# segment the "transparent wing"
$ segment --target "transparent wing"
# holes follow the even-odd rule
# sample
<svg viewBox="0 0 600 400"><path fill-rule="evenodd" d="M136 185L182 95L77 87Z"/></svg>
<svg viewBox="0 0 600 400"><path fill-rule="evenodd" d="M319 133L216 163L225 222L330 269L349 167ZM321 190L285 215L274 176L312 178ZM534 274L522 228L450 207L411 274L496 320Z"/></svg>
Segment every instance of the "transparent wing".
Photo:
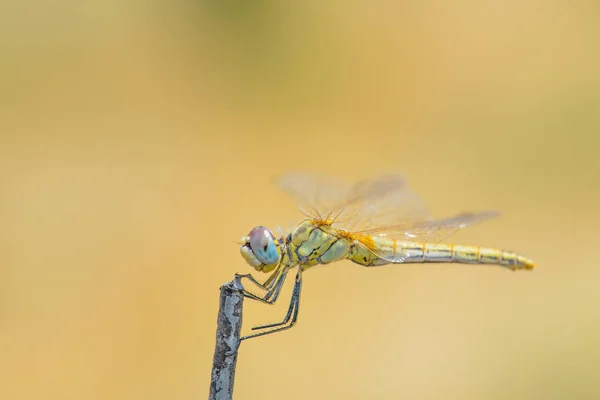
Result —
<svg viewBox="0 0 600 400"><path fill-rule="evenodd" d="M300 209L307 217L325 220L330 219L336 227L347 230L364 230L406 223L412 221L428 221L433 219L425 206L418 196L407 188L406 181L402 175L396 174L382 175L360 181L355 184L350 184L340 179L328 176L318 175L308 172L295 171L287 173L278 177L275 181L276 186L293 197L297 202Z"/></svg>
<svg viewBox="0 0 600 400"><path fill-rule="evenodd" d="M472 225L498 216L500 212L492 211L475 213L464 213L451 217L438 220L409 222L397 225L381 227L363 231L357 233L357 238L372 236L378 236L389 237L393 239L424 243L432 243L436 244L447 238L459 230ZM410 252L403 252L393 253L383 249L373 248L366 246L371 252L388 261L397 263L405 260L410 256ZM364 246L365 241L362 241Z"/></svg>
<svg viewBox="0 0 600 400"><path fill-rule="evenodd" d="M364 198L364 202L358 208L355 218L350 220L347 225L350 230L357 231L362 231L372 229L382 229L387 226L404 225L418 221L434 221L433 217L420 197L406 186L406 180L403 186L397 186L395 190L390 190L384 194L372 193ZM381 182L385 184L387 180L394 177L388 175L366 181L367 185L373 183L376 187ZM399 174L396 179L403 179Z"/></svg>
<svg viewBox="0 0 600 400"><path fill-rule="evenodd" d="M302 213L311 218L324 219L349 196L351 185L337 178L298 171L292 171L278 177L274 180L274 184L281 190L292 196L295 200Z"/></svg>

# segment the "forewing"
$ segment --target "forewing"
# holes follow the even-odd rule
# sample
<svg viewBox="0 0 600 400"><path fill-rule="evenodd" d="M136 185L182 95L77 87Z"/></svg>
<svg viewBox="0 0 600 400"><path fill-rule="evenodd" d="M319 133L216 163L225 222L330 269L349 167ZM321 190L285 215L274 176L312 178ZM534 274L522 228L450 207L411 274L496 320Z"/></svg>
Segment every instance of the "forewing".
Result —
<svg viewBox="0 0 600 400"><path fill-rule="evenodd" d="M349 195L352 186L340 179L328 176L319 175L308 172L300 171L292 171L279 176L274 180L274 184L281 190L293 197L302 213L309 217L319 219L324 219L331 213L345 203L345 200Z"/></svg>
<svg viewBox="0 0 600 400"><path fill-rule="evenodd" d="M432 221L433 217L419 196L407 187L406 182L400 175L392 176L389 175L376 178L390 184L393 189L379 195L369 196L361 205L360 209L357 210L357 216L344 226L344 228L353 231L361 231L377 229L381 229L388 226L406 225L416 221ZM392 183L395 179L396 183Z"/></svg>
<svg viewBox="0 0 600 400"><path fill-rule="evenodd" d="M336 178L304 172L290 172L277 178L274 183L282 190L295 198L301 211L306 215L313 218L333 220L336 227L347 230L364 230L418 220L430 220L431 216L418 196L408 189L405 178L399 174L382 175L363 180L353 185Z"/></svg>

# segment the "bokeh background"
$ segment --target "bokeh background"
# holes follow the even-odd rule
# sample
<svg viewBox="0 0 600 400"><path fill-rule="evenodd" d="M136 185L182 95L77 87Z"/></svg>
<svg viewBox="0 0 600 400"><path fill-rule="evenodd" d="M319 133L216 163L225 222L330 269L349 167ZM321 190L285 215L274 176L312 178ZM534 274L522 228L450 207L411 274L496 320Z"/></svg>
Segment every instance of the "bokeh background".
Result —
<svg viewBox="0 0 600 400"><path fill-rule="evenodd" d="M352 2L348 1L114 1L7 1L0 9L0 399L196 399L208 396L219 288L237 272L249 271L234 243L255 225L282 226L300 217L293 202L269 183L278 172L293 168L334 173L351 180L389 171L402 171L438 217L466 210L498 209L503 217L458 233L452 242L500 247L521 252L538 262L534 272L509 273L497 267L431 265L368 269L344 262L306 273L299 324L292 331L244 343L239 355L235 399L600 399L600 266L598 248L600 213L600 7L597 2L556 0ZM246 301L244 327L280 319L287 305L285 299L273 309Z"/></svg>

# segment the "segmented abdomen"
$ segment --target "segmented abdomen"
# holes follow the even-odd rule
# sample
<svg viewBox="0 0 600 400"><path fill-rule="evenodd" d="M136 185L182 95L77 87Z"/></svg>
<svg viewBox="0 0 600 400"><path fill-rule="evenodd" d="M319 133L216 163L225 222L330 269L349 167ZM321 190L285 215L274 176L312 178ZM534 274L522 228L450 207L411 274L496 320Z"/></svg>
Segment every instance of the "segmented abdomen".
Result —
<svg viewBox="0 0 600 400"><path fill-rule="evenodd" d="M359 264L367 266L374 266L392 263L464 263L497 265L513 269L531 269L535 266L532 261L521 255L513 252L498 249L448 244L436 244L409 242L377 237L368 237L361 246L356 246L351 253L349 259Z"/></svg>

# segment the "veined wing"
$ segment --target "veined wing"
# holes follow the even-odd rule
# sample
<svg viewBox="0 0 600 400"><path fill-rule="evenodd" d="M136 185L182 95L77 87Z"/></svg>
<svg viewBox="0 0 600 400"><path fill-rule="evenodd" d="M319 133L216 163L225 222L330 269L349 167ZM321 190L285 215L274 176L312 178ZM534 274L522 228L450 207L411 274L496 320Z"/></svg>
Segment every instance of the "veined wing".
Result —
<svg viewBox="0 0 600 400"><path fill-rule="evenodd" d="M388 261L398 263L404 261L409 255L409 253L400 251L396 253L392 253L388 250L382 249L367 245L372 241L360 239L372 236L388 237L395 240L423 243L431 243L436 244L450 236L459 230L482 221L497 217L500 213L493 211L487 211L476 213L464 213L451 217L443 219L430 221L418 221L367 230L356 233L358 240L373 253L379 257Z"/></svg>
<svg viewBox="0 0 600 400"><path fill-rule="evenodd" d="M406 181L402 175L396 174L381 175L360 181L355 184L350 184L340 179L329 176L318 175L307 172L290 172L280 176L275 180L275 184L282 190L295 198L301 211L308 217L323 220L331 220L337 228L354 231L380 228L386 226L403 224L416 221L429 221L433 219L424 204L417 195L407 188Z"/></svg>
<svg viewBox="0 0 600 400"><path fill-rule="evenodd" d="M368 236L379 236L404 241L438 243L463 228L498 216L498 212L490 211L475 213L463 213L452 217L436 220L431 215L424 204L416 194L407 188L406 181L402 175L395 174L378 176L361 181L353 185L333 177L318 175L306 172L290 172L279 177L275 182L278 187L295 198L302 212L310 218L325 220L330 219L337 228L353 232L362 244L370 251L382 258L394 262L402 262L409 254L390 254L384 250L370 247Z"/></svg>

